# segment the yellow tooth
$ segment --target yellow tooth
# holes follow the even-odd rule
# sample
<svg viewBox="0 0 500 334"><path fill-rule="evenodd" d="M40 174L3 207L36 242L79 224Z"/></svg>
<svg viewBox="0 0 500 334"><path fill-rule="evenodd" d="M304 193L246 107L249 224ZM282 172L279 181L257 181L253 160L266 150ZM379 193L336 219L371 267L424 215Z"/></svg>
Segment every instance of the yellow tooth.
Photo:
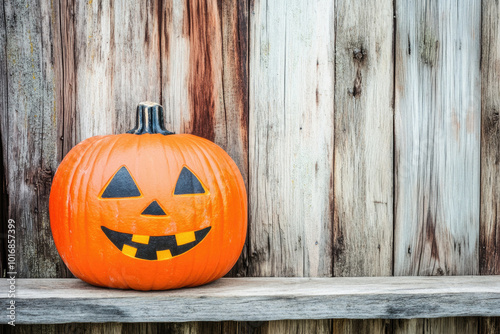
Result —
<svg viewBox="0 0 500 334"><path fill-rule="evenodd" d="M132 240L134 242L144 244L148 244L149 242L149 236L145 235L133 235Z"/></svg>
<svg viewBox="0 0 500 334"><path fill-rule="evenodd" d="M135 257L137 250L137 248L130 246L125 244L122 249L122 253L131 257Z"/></svg>
<svg viewBox="0 0 500 334"><path fill-rule="evenodd" d="M175 235L176 241L178 246L182 245L195 241L196 239L194 231L189 231L191 232L186 232L177 234Z"/></svg>
<svg viewBox="0 0 500 334"><path fill-rule="evenodd" d="M167 250L159 251L155 252L157 253L157 260L163 260L172 258L172 255L170 250L168 248Z"/></svg>

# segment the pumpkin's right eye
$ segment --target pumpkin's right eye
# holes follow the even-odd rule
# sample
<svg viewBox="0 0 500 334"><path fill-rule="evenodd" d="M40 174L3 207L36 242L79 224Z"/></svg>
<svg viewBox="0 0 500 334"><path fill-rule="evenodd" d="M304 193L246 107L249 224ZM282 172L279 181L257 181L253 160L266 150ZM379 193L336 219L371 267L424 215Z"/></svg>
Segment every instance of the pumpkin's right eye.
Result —
<svg viewBox="0 0 500 334"><path fill-rule="evenodd" d="M205 194L207 193L205 189L199 179L194 175L192 171L185 167L183 167L176 183L176 186L174 191L174 195L194 195Z"/></svg>
<svg viewBox="0 0 500 334"><path fill-rule="evenodd" d="M140 197L141 193L133 178L128 170L125 166L122 166L112 177L105 186L100 197L104 199L121 198Z"/></svg>

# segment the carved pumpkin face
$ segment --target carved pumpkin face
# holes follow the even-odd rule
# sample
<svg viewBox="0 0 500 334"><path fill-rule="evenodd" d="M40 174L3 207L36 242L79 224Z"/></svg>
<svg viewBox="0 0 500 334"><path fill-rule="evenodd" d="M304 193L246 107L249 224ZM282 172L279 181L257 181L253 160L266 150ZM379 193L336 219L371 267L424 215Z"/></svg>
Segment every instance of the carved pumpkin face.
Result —
<svg viewBox="0 0 500 334"><path fill-rule="evenodd" d="M94 285L145 290L174 288L204 284L223 276L231 269L241 252L246 234L247 204L243 180L235 164L222 149L210 141L191 135L162 134L163 129L154 120L161 121L161 108L146 105L139 110L138 128L133 133L89 138L71 150L60 165L54 179L50 199L51 226L56 246L63 260L74 275ZM141 130L141 114L144 122Z"/></svg>

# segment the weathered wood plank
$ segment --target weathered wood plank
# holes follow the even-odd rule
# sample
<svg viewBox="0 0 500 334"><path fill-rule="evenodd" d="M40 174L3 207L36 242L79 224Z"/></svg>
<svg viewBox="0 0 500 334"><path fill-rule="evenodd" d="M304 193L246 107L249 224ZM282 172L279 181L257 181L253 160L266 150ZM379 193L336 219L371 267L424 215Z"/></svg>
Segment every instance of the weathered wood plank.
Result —
<svg viewBox="0 0 500 334"><path fill-rule="evenodd" d="M36 334L40 333L47 334L66 334L70 333L79 334L85 333L98 334L129 334L146 333L151 334L172 333L163 331L165 325L161 324L147 323L142 324L116 323L96 323L92 324L86 323L67 323L69 324L47 325L16 325L15 327L5 326L3 333L8 334L12 333L19 334Z"/></svg>
<svg viewBox="0 0 500 334"><path fill-rule="evenodd" d="M500 333L500 317L489 317L485 318L480 318L479 325L479 333L482 334L495 334Z"/></svg>
<svg viewBox="0 0 500 334"><path fill-rule="evenodd" d="M500 76L500 7L497 1L484 1L482 6L481 73L481 105L482 109L481 136L481 196L480 245L479 251L480 263L480 273L484 275L500 275L500 115L500 84L497 80ZM479 325L481 333L500 333L500 318L482 318Z"/></svg>
<svg viewBox="0 0 500 334"><path fill-rule="evenodd" d="M248 0L227 0L222 2L222 29L223 85L226 128L226 142L222 145L228 153L236 162L244 178L246 188L248 189L248 98L249 91L248 87L249 83L248 70L248 57L249 23ZM248 267L248 237L239 260L227 276L246 276Z"/></svg>
<svg viewBox="0 0 500 334"><path fill-rule="evenodd" d="M477 318L469 318L465 317L463 318L451 318L429 319L396 320L393 320L394 325L393 330L394 333L434 333L439 334L444 333L461 333L474 334L478 333L478 323Z"/></svg>
<svg viewBox="0 0 500 334"><path fill-rule="evenodd" d="M335 114L334 195L334 276L392 276L393 204L393 5L393 1L381 1L357 2L336 0ZM344 320L333 321L333 333L384 333L391 322L380 320Z"/></svg>
<svg viewBox="0 0 500 334"><path fill-rule="evenodd" d="M393 1L373 1L356 3L341 0L337 2L336 15L335 120L335 158L334 181L335 204L334 229L334 276L392 276L393 204L393 20Z"/></svg>
<svg viewBox="0 0 500 334"><path fill-rule="evenodd" d="M16 300L18 323L110 322L205 321L237 320L254 321L286 319L314 319L347 318L354 319L391 318L396 319L426 317L431 318L457 316L500 316L500 276L457 276L453 277L366 277L336 278L223 278L211 284L196 288L144 293L139 291L103 289L91 286L77 279L18 279ZM7 289L7 281L0 281L0 288ZM6 296L0 298L4 302L8 301ZM322 328L324 324L313 324Z"/></svg>
<svg viewBox="0 0 500 334"><path fill-rule="evenodd" d="M368 333L381 334L392 333L391 328L391 320L385 319L365 319L361 320L343 319L338 320L333 320L333 333ZM418 333L416 332L408 332L411 333Z"/></svg>
<svg viewBox="0 0 500 334"><path fill-rule="evenodd" d="M333 207L332 195L333 143L333 89L334 31L333 2L328 0L307 3L298 1L274 2L254 1L251 10L250 99L250 141L249 150L250 172L250 215L252 223L250 227L250 275L255 276L330 276L332 272L331 218Z"/></svg>
<svg viewBox="0 0 500 334"><path fill-rule="evenodd" d="M250 216L249 237L249 276L332 276L333 151L334 51L335 28L334 23L334 1L324 0L309 2L295 1L251 1L250 6L250 40L249 119L249 211ZM293 333L294 323L268 323L259 328L260 332L277 333ZM329 320L299 324L301 331L312 332L320 328L330 328Z"/></svg>
<svg viewBox="0 0 500 334"><path fill-rule="evenodd" d="M485 1L483 6L482 27L482 56L481 99L482 115L481 138L481 217L480 240L480 274L490 275L495 274L500 275L500 93L500 43L500 7L498 2L490 1Z"/></svg>
<svg viewBox="0 0 500 334"><path fill-rule="evenodd" d="M480 1L474 1L460 4L450 1L432 2L428 1L412 2L397 2L396 54L396 119L395 123L396 167L395 258L395 275L428 275L475 274L479 272L478 254L479 228L479 202L480 74Z"/></svg>
<svg viewBox="0 0 500 334"><path fill-rule="evenodd" d="M76 105L77 110L75 143L92 136L124 132L132 128L135 123L135 109L139 101L159 101L161 88L159 41L159 24L158 20L159 4L157 0L145 2L76 1L74 5L75 35L74 49L67 52L75 51Z"/></svg>
<svg viewBox="0 0 500 334"><path fill-rule="evenodd" d="M77 144L76 131L76 121L77 117L76 110L76 89L77 85L75 75L76 75L75 60L76 55L75 48L75 37L74 1L53 1L51 19L54 32L52 36L54 52L54 72L57 79L55 83L55 90L57 130L57 138L53 138L57 141L57 156L62 160L72 147Z"/></svg>
<svg viewBox="0 0 500 334"><path fill-rule="evenodd" d="M316 334L331 333L330 321L306 320L286 320L282 321L272 321L261 323L263 324L258 323L259 325L253 333L255 334L262 333L290 333L305 334L314 333Z"/></svg>
<svg viewBox="0 0 500 334"><path fill-rule="evenodd" d="M58 256L51 237L47 204L52 176L58 163L55 88L54 64L52 38L54 25L50 22L53 14L50 2L37 2L23 3L15 1L3 1L3 12L5 28L2 45L4 56L2 60L2 97L1 128L3 159L8 197L8 218L16 220L17 272L20 277L55 277L65 271L64 266Z"/></svg>
<svg viewBox="0 0 500 334"><path fill-rule="evenodd" d="M233 0L222 1L219 8L218 1L180 1L174 0L163 3L162 18L162 81L163 103L167 111L166 120L171 129L178 133L191 133L212 140L227 151L235 161L246 180L248 165L248 152L247 59L248 19L244 1L239 4Z"/></svg>
<svg viewBox="0 0 500 334"><path fill-rule="evenodd" d="M396 1L396 28L395 117L395 219L394 275L458 275L479 273L479 241L480 91L480 40L481 2L476 0L458 5L452 1ZM422 320L424 332L439 332L446 328L462 332L477 328L477 318L463 321L458 319Z"/></svg>

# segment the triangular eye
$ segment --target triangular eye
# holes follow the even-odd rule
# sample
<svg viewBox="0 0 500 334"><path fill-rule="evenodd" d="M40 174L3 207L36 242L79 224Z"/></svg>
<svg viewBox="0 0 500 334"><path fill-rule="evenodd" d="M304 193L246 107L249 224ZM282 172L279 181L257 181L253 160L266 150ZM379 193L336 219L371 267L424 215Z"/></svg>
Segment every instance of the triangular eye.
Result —
<svg viewBox="0 0 500 334"><path fill-rule="evenodd" d="M111 180L102 194L100 198L120 198L137 197L142 196L138 188L129 172L125 166L123 166L117 171Z"/></svg>
<svg viewBox="0 0 500 334"><path fill-rule="evenodd" d="M183 167L179 177L175 188L174 195L197 194L203 194L206 192L204 188L198 178L187 168Z"/></svg>

